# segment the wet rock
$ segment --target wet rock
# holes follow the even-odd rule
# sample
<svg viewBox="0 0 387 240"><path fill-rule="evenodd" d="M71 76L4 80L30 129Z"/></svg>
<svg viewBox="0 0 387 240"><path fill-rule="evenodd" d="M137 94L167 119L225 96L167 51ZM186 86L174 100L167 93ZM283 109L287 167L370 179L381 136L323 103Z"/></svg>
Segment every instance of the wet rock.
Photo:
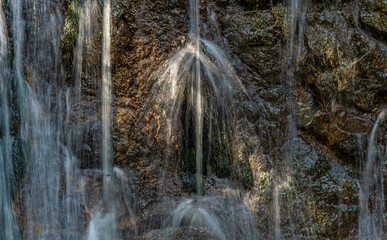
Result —
<svg viewBox="0 0 387 240"><path fill-rule="evenodd" d="M386 40L387 36L387 3L382 0L367 0L362 3L360 11L360 20L378 39L382 39Z"/></svg>
<svg viewBox="0 0 387 240"><path fill-rule="evenodd" d="M217 239L214 233L209 230L210 229L200 228L179 228L177 229L155 230L144 234L138 238L135 239L138 240L142 239L159 240L163 240L174 239L178 240L199 239Z"/></svg>
<svg viewBox="0 0 387 240"><path fill-rule="evenodd" d="M314 101L313 97L310 93L305 90L299 90L297 96L297 113L298 123L301 127L305 127L308 126L313 119L318 110L318 106L317 105Z"/></svg>
<svg viewBox="0 0 387 240"><path fill-rule="evenodd" d="M233 52L237 54L244 63L251 67L267 81L267 84L273 84L281 82L281 63L284 59L282 56L282 45L281 41L283 37L282 27L282 23L284 15L284 7L280 3L270 10L260 11L252 11L246 12L242 11L237 7L235 7L230 10L228 15L221 19L222 23L225 27L223 30L225 36L230 42Z"/></svg>
<svg viewBox="0 0 387 240"><path fill-rule="evenodd" d="M281 198L283 209L281 209L281 213L290 217L282 219L292 226L292 222L298 222L297 226L302 226L303 230L298 230L306 235L313 235L322 238L326 238L344 236L349 236L353 228L357 227L357 220L358 188L352 170L336 165L335 161L319 150L316 145L307 142L299 141L296 146L292 155L294 160L291 168L292 172L281 190L283 194ZM335 231L340 228L340 233Z"/></svg>
<svg viewBox="0 0 387 240"><path fill-rule="evenodd" d="M383 0L368 0L357 6L357 1L311 1L307 12L305 33L295 69L297 101L297 119L302 141L286 155L288 148L284 146L287 124L287 94L284 81L284 67L286 59L286 42L288 38L285 2L273 0L216 0L216 6L201 0L202 37L214 41L224 49L246 89L248 96L236 89L235 131L229 141L233 143L230 155L226 158L222 155L210 160L218 169L217 176L225 178L220 180L212 176L204 176L203 183L206 195L220 195L233 189L238 189L234 195L245 196L245 202L261 220L257 227L269 240L273 234L273 195L274 183L282 170L289 169L288 182L284 182L280 189L281 220L284 236L306 238L348 238L356 236L358 191L356 181L359 161L363 161L367 146L367 136L370 132L376 111L387 106L386 55L386 8ZM153 74L161 64L186 43L189 30L189 14L185 1L130 1L116 0L113 5L114 27L112 60L113 66L114 117L113 136L115 164L133 173L132 183L137 196L135 204L138 230L134 229L132 219L126 215L120 218L120 229L132 236L136 230L141 239L164 239L172 236L177 239L208 239L213 237L213 233L207 229L178 228L171 230L157 230L182 197L194 192L196 185L193 164L196 159L191 149L183 149L179 139L174 139L171 151L160 134L164 128L159 111L150 98L153 84L157 81ZM81 162L82 168L98 168L99 148L98 135L101 129L97 121L88 122L83 119L80 123L84 138L81 152L88 156L83 159L94 159ZM80 112L88 119L92 116L98 119L98 75L85 80L85 92L89 96L81 103ZM65 29L63 43L64 57L69 63L74 42L74 22ZM189 164L182 166L178 152L191 151ZM384 124L378 135L380 143L385 139ZM66 74L71 77L71 66L67 66ZM359 18L352 12L359 8ZM213 25L215 14L218 21Z"/></svg>

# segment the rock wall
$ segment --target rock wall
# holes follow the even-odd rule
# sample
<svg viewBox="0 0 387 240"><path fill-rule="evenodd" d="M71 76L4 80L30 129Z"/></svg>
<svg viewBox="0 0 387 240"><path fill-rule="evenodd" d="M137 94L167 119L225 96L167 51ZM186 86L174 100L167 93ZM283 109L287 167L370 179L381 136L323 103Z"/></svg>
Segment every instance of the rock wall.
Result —
<svg viewBox="0 0 387 240"><path fill-rule="evenodd" d="M387 106L386 23L387 4L382 0L358 1L354 0L309 1L301 52L297 59L295 74L298 137L291 149L285 147L289 106L285 78L287 44L289 37L287 18L287 1L249 0L223 0L211 1L203 0L201 4L202 37L213 41L225 51L247 91L247 96L241 92L235 92L238 108L233 112L235 129L232 142L231 173L227 178L241 193L250 210L255 212L259 223L258 229L265 239L272 239L275 228L274 188L279 186L281 211L280 225L283 237L344 239L356 236L358 209L358 181L365 158L367 139L379 110ZM161 227L161 221L181 198L190 194L180 179L179 153L181 145L177 140L170 150L160 134L165 126L152 100L152 87L156 80L153 73L186 42L189 28L188 2L181 0L158 1L141 0L113 0L113 49L112 54L113 70L114 118L113 135L115 164L132 174L132 186L136 201L136 214L139 220L139 235ZM206 177L204 182L208 195L221 187L221 179ZM84 85L90 96L98 96L93 86ZM382 132L387 124L384 120L379 135L379 143L386 140ZM89 144L90 152L98 153L98 144ZM96 137L99 127L97 119L91 130ZM88 103L95 107L98 116L98 101L91 99ZM83 168L96 167L96 162L85 162ZM122 222L121 227L125 231L128 225Z"/></svg>

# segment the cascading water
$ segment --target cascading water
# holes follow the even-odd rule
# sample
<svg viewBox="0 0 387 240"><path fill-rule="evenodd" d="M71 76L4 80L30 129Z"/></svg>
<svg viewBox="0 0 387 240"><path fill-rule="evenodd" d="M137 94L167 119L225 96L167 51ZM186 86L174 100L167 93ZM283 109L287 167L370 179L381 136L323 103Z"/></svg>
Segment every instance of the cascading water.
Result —
<svg viewBox="0 0 387 240"><path fill-rule="evenodd" d="M104 190L104 197L106 202L109 198L109 177L112 173L111 158L112 149L111 148L111 135L110 131L111 125L111 72L110 47L110 42L111 44L110 35L110 24L111 4L110 0L104 0L103 21L103 31L102 54L102 161L104 180L103 178Z"/></svg>
<svg viewBox="0 0 387 240"><path fill-rule="evenodd" d="M383 110L379 114L371 132L367 153L367 160L360 183L359 196L359 206L360 210L359 215L359 238L362 240L381 239L385 239L384 228L384 204L385 200L384 193L384 161L383 151L377 145L377 132L381 122L387 114L387 110Z"/></svg>
<svg viewBox="0 0 387 240"><path fill-rule="evenodd" d="M297 62L302 52L303 44L304 28L306 16L306 12L309 0L290 0L288 4L288 32L289 36L286 59L286 70L285 83L287 90L288 95L286 99L288 103L289 113L287 119L288 124L287 127L287 144L291 144L291 143L297 136L296 105L296 82Z"/></svg>
<svg viewBox="0 0 387 240"><path fill-rule="evenodd" d="M255 219L237 202L231 198L227 201L235 201L232 207L226 204L227 200L215 197L202 197L204 192L203 185L203 158L204 120L209 124L206 135L210 144L213 130L221 132L221 137L226 142L232 131L232 106L234 102L233 95L234 88L238 88L247 93L222 50L210 41L200 38L200 29L199 25L200 19L200 2L196 0L190 0L190 6L191 28L189 41L185 47L163 65L156 73L157 82L154 88L155 98L161 109L167 126L165 136L167 136L166 142L170 146L174 138L180 139L178 127L182 126L184 133L182 141L186 148L194 148L195 158L196 188L197 198L184 200L177 206L172 214L170 222L163 227L175 231L181 228L187 227L194 228L204 228L210 231L213 239L256 239L257 234L253 227ZM165 237L173 239L175 235L169 232ZM223 214L233 215L229 222ZM206 163L207 174L210 174L210 164ZM186 167L183 158L183 172ZM188 149L183 156L187 154Z"/></svg>
<svg viewBox="0 0 387 240"><path fill-rule="evenodd" d="M302 53L304 32L306 16L306 12L309 0L290 0L288 3L288 33L289 37L288 41L286 59L286 63L285 84L287 92L286 100L288 109L287 122L287 130L285 142L285 156L289 164L293 159L293 154L298 133L297 130L297 102L296 91L297 83L296 81L297 77L296 73L298 69L297 62ZM281 169L278 165L276 171L279 173L275 180L273 196L274 214L274 231L275 239L283 239L283 234L281 228L281 211L280 192L283 185L286 185L287 177L280 176L283 174L287 175L286 171L290 169Z"/></svg>
<svg viewBox="0 0 387 240"><path fill-rule="evenodd" d="M116 230L116 225L115 221L116 217L114 204L115 200L115 195L113 190L114 186L112 180L113 175L111 159L112 152L111 139L111 106L112 102L111 91L111 58L110 54L111 50L111 35L110 31L111 11L111 0L104 0L103 9L103 24L102 57L102 153L103 183L103 200L105 208L105 212L103 215L99 210L94 214L89 226L88 235L87 240L110 239L118 239L118 233Z"/></svg>
<svg viewBox="0 0 387 240"><path fill-rule="evenodd" d="M30 149L27 153L27 169L25 181L24 192L24 200L26 211L24 223L24 235L27 239L36 237L35 232L36 224L41 225L41 236L56 236L60 224L59 211L59 178L60 174L59 170L60 166L58 153L60 147L54 129L51 124L51 120L38 101L38 95L31 91L25 80L22 72L23 64L21 60L23 56L22 48L24 44L24 21L22 17L23 5L23 1L12 1L11 7L13 15L12 19L13 23L14 47L15 51L14 68L17 84L17 96L21 114L22 121L20 126L21 139L29 142ZM37 79L40 77L40 68L35 68L41 58L37 58L35 62L30 63L32 75L29 77L35 90L43 90L39 86ZM32 9L33 27L37 27L38 23L36 15L37 5L32 3L34 8ZM39 57L40 52L38 50L39 46L37 37L32 48L37 51L30 54ZM47 107L51 108L50 98L47 102ZM51 22L51 24L56 24L56 22ZM50 62L45 65L49 66Z"/></svg>
<svg viewBox="0 0 387 240"><path fill-rule="evenodd" d="M73 67L74 81L74 86L77 99L81 99L82 79L82 73L86 71L88 66L84 66L84 61L92 61L86 57L93 51L92 41L93 31L93 23L96 19L98 5L96 1L89 0L85 0L81 6L80 5L79 16L78 33L77 42L74 51L74 63Z"/></svg>
<svg viewBox="0 0 387 240"><path fill-rule="evenodd" d="M202 153L203 145L203 119L202 92L202 88L200 68L200 28L199 24L200 20L200 14L199 1L195 0L190 2L191 4L192 13L191 18L193 22L191 31L193 35L195 47L195 73L196 107L196 160L197 190L197 194L200 196L202 193L202 171L203 173L202 164L202 159L203 151Z"/></svg>
<svg viewBox="0 0 387 240"><path fill-rule="evenodd" d="M56 87L59 79L59 42L61 18L57 7L52 13L46 9L52 9L51 1L37 1L11 1L10 7L12 14L12 29L14 49L14 56L13 67L15 82L15 89L13 97L16 101L20 122L18 131L22 149L19 155L24 153L26 162L26 170L21 197L25 211L23 222L23 238L27 239L42 238L57 238L62 236L66 239L81 237L82 230L79 195L75 193L76 185L74 181L77 177L77 161L71 150L71 135L65 130L70 114L69 92L64 93ZM25 45L25 21L22 16L27 16L29 21L28 49L22 51ZM65 173L65 185L66 191L61 190L61 171ZM28 11L23 15L23 5L28 6ZM58 91L55 98L51 97L52 91ZM51 116L52 109L58 112L56 116ZM24 67L27 68L27 76L24 75ZM23 63L22 58L28 59ZM29 87L26 78L31 85Z"/></svg>
<svg viewBox="0 0 387 240"><path fill-rule="evenodd" d="M0 189L0 230L0 239L8 239L12 240L21 238L19 231L15 214L12 205L12 201L15 184L13 153L12 149L13 141L11 137L10 126L10 115L8 97L10 85L10 72L8 58L8 40L2 1L0 1L0 180L1 184Z"/></svg>

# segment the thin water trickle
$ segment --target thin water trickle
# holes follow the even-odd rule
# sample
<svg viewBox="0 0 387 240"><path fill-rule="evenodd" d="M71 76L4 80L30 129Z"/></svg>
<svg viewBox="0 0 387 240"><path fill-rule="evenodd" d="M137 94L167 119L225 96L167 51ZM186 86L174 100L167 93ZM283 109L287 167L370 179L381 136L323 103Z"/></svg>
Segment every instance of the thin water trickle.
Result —
<svg viewBox="0 0 387 240"><path fill-rule="evenodd" d="M78 100L81 96L81 92L82 74L87 66L83 64L84 60L89 60L87 55L92 51L92 39L93 35L92 31L93 27L93 21L96 17L97 8L97 1L85 0L81 6L79 7L80 9L78 29L78 33L77 42L74 51L74 63L73 67L74 81L75 92Z"/></svg>
<svg viewBox="0 0 387 240"><path fill-rule="evenodd" d="M376 138L377 140L377 132L381 122L387 114L387 110L382 110L379 114L375 123L372 129L368 145L367 154L367 161L360 181L359 198L359 238L363 240L376 240L385 238L384 230L384 181L383 173L384 171L383 152L377 145Z"/></svg>
<svg viewBox="0 0 387 240"><path fill-rule="evenodd" d="M292 141L297 136L296 103L296 80L297 62L302 52L303 44L304 31L306 19L306 13L309 2L309 0L290 0L288 4L288 18L289 28L288 26L289 40L287 50L286 60L287 64L286 75L286 83L288 94L287 101L289 105L288 124L288 130L287 137L288 141Z"/></svg>
<svg viewBox="0 0 387 240"><path fill-rule="evenodd" d="M278 240L282 239L282 235L281 228L280 223L281 225L281 214L279 194L280 194L280 187L278 183L275 183L274 190L274 205L275 229L275 239Z"/></svg>
<svg viewBox="0 0 387 240"><path fill-rule="evenodd" d="M192 34L194 35L195 49L195 76L196 98L196 158L197 190L197 194L200 196L202 193L202 174L203 170L202 165L202 159L203 151L202 153L203 143L203 117L202 94L201 72L200 67L200 28L199 24L200 20L200 15L199 0L194 0L196 1L191 1L193 6L194 23L192 26Z"/></svg>
<svg viewBox="0 0 387 240"><path fill-rule="evenodd" d="M297 98L296 94L297 88L297 74L298 68L297 63L302 53L304 32L306 17L306 12L309 4L309 0L290 0L288 3L287 18L289 39L288 37L286 60L285 83L285 88L287 92L286 99L286 106L288 110L287 121L287 130L284 142L286 164L290 166L295 157L294 154L297 142L298 131L297 126ZM274 199L273 204L274 212L273 216L274 220L274 231L275 239L278 240L283 239L280 214L281 210L281 204L279 196L278 182L284 181L291 170L287 167L283 168L283 166L279 164L276 168L276 172L284 175L275 180L276 181L273 194Z"/></svg>
<svg viewBox="0 0 387 240"><path fill-rule="evenodd" d="M92 219L89 225L87 240L92 240L107 239L111 240L118 239L118 233L116 227L116 210L114 204L116 201L113 188L115 188L113 181L112 153L111 130L111 119L112 115L111 108L112 103L111 84L111 28L110 24L111 20L111 0L104 0L103 5L103 17L102 50L102 154L101 158L102 160L103 182L103 198L104 214L98 211L92 215Z"/></svg>
<svg viewBox="0 0 387 240"><path fill-rule="evenodd" d="M110 45L111 41L110 30L110 24L111 4L110 0L104 0L103 21L103 31L102 54L102 162L104 177L104 197L106 202L109 198L109 185L108 187L109 180L109 176L112 172L112 162L111 154L112 156L111 135L111 106L112 102L111 93L111 59L110 55L111 49Z"/></svg>

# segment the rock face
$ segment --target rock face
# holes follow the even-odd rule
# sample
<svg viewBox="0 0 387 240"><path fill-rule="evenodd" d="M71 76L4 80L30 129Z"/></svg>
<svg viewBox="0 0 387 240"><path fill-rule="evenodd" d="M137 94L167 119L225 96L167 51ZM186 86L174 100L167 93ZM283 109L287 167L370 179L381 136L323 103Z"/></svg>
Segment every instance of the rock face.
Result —
<svg viewBox="0 0 387 240"><path fill-rule="evenodd" d="M286 49L289 36L287 18L287 2L279 1L244 0L237 1L225 0L210 1L204 0L201 4L202 37L212 41L223 48L246 89L248 96L241 92L235 92L238 107L234 111L234 123L231 160L227 161L227 180L238 187L245 202L249 202L249 209L256 214L258 221L257 228L264 239L272 239L279 226L281 234L286 238L317 238L341 239L355 237L357 233L358 199L358 182L364 164L368 137L378 111L387 106L387 67L386 26L387 4L384 0L350 1L310 1L306 15L305 33L302 39L302 48L294 70L298 136L291 148L285 146L289 109L285 79ZM114 117L113 135L115 164L131 173L131 187L135 193L135 213L138 225L137 236L154 239L170 234L155 230L161 228L162 219L169 215L174 205L189 193L181 175L181 163L179 159L182 144L176 141L170 150L160 134L165 126L152 101L152 87L155 82L154 72L186 42L189 31L189 11L184 0L158 1L113 0L113 50L112 55L113 71ZM98 155L98 143L92 143L100 127L98 120L85 122L92 134L84 134L85 138L82 152L87 155L87 159L94 159L93 154ZM99 113L96 86L86 85L84 90L90 93L83 106L91 106L96 110L88 118L96 119ZM203 182L208 193L227 188L207 175ZM184 239L185 233L189 236L211 236L211 232L194 229L182 229L178 231L179 239ZM279 188L280 219L275 218L276 209L273 191ZM82 168L90 168L98 166L97 160L83 162ZM385 141L381 132L379 142ZM122 227L122 231L133 231ZM66 71L70 73L71 65Z"/></svg>
<svg viewBox="0 0 387 240"><path fill-rule="evenodd" d="M232 173L230 178L247 188L251 201L255 201L253 210L261 217L258 228L269 239L274 230L273 190L275 186L276 173L287 176L287 182L281 178L280 203L282 211L281 225L284 236L315 236L339 239L356 235L357 221L357 180L359 176L369 133L377 112L387 104L385 27L386 5L383 1L366 1L361 4L356 1L337 1L329 3L311 2L308 7L301 53L297 60L296 71L297 119L300 139L288 158L284 146L288 112L284 76L286 48L289 35L286 18L287 4L280 1L217 1L213 4L203 0L201 8L203 28L202 36L217 43L225 50L248 92L249 98L240 97L238 105L242 107L235 111L236 118L235 147L232 159ZM139 170L139 204L138 212L145 211L161 197L157 190L161 176L169 176L163 186L168 190L165 195L177 200L184 192L179 179L179 161L176 154L166 160L165 144L157 134L162 127L160 117L148 110L153 108L148 100L153 82L152 73L179 48L183 46L189 30L188 11L184 1L171 1L135 2L116 1L115 9L114 62L115 126L116 165ZM212 16L217 16L217 25L212 24Z"/></svg>

